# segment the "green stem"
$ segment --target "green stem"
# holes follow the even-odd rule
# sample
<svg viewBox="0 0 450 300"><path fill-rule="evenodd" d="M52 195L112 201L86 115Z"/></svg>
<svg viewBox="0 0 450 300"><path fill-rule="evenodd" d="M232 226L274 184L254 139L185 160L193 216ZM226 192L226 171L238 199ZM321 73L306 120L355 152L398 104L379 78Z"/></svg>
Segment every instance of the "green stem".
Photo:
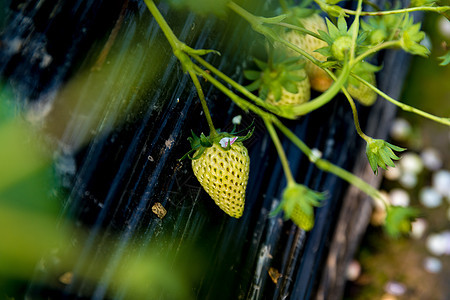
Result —
<svg viewBox="0 0 450 300"><path fill-rule="evenodd" d="M207 106L205 97L199 81L197 76L193 71L189 70L189 74L193 82L199 96L200 101L208 123L210 131L210 136L213 137L217 135L217 132L213 124L213 123L209 110Z"/></svg>
<svg viewBox="0 0 450 300"><path fill-rule="evenodd" d="M175 53L175 50L179 50L180 48L178 39L173 32L170 27L165 20L154 3L153 0L144 0L144 1L148 8L151 13L162 30L165 36Z"/></svg>
<svg viewBox="0 0 450 300"><path fill-rule="evenodd" d="M233 92L212 76L207 72L199 67L194 65L196 72L205 78L226 95L242 109L247 112L249 109L258 115L263 118L270 118L271 114L261 109L257 106L240 97Z"/></svg>
<svg viewBox="0 0 450 300"><path fill-rule="evenodd" d="M352 110L354 120L354 124L357 132L364 140L369 141L370 137L363 133L360 126L358 115L355 103L352 98L347 89L343 86L341 89L349 102L350 105ZM327 70L328 75L334 80L336 80L336 76L331 72Z"/></svg>
<svg viewBox="0 0 450 300"><path fill-rule="evenodd" d="M365 134L363 132L361 129L359 121L358 114L355 103L351 96L345 87L342 87L342 90L346 97L351 107L354 121L354 124L357 132L360 136L362 138L366 141L368 142L370 138Z"/></svg>
<svg viewBox="0 0 450 300"><path fill-rule="evenodd" d="M280 116L290 118L293 116L299 116L304 115L322 106L332 100L334 96L338 93L340 89L347 79L350 73L350 69L348 64L344 64L342 72L333 85L325 92L316 98L305 103L291 107L292 109L292 114L284 112L277 107L271 105L267 105L263 100L249 92L247 89L234 81L198 56L192 56L198 61L207 68L247 97L259 105ZM203 71L204 76L216 86L217 81L210 75ZM200 68L196 70L201 70Z"/></svg>
<svg viewBox="0 0 450 300"><path fill-rule="evenodd" d="M440 117L431 114L398 101L389 96L359 76L358 76L354 74L351 75L362 83L366 85L376 92L378 94L390 102L399 107L403 110L417 114L421 116L442 124L449 126L450 126L450 118Z"/></svg>
<svg viewBox="0 0 450 300"><path fill-rule="evenodd" d="M383 49L389 48L391 47L398 46L399 42L400 41L387 41L389 42L384 42L369 49L355 58L352 65L353 66L367 57Z"/></svg>
<svg viewBox="0 0 450 300"><path fill-rule="evenodd" d="M411 12L420 11L429 11L433 12L442 13L447 11L450 10L450 6L445 6L433 7L424 6L420 7L416 7L393 10L384 11L368 12L362 11L360 16L378 16L385 15L398 14ZM355 11L347 9L343 9L344 12L350 15L356 15L358 11Z"/></svg>
<svg viewBox="0 0 450 300"><path fill-rule="evenodd" d="M252 14L238 5L231 0L228 4L229 8L242 17L248 22L249 22L253 29L257 32L262 34L268 38L272 40L277 41L285 45L295 51L298 52L310 60L316 65L320 65L320 61L315 58L311 55L302 49L281 38L276 34L269 29L264 26L264 18L256 16Z"/></svg>
<svg viewBox="0 0 450 300"><path fill-rule="evenodd" d="M312 36L320 40L324 40L323 39L320 35L316 33L301 27L293 25L288 23L281 22L273 25L276 25L287 28L304 33Z"/></svg>
<svg viewBox="0 0 450 300"><path fill-rule="evenodd" d="M358 0L357 8L355 17L353 22L351 26L352 29L353 27L352 37L352 41L350 55L350 64L353 65L354 63L355 52L356 46L356 42L359 30L359 25L360 17L362 9L362 0Z"/></svg>
<svg viewBox="0 0 450 300"><path fill-rule="evenodd" d="M295 180L290 169L288 161L284 150L276 132L273 126L271 121L266 118L263 118L265 124L273 142L274 142L276 148L278 153L278 155L281 161L284 172L286 176L288 186L294 184L295 184Z"/></svg>
<svg viewBox="0 0 450 300"><path fill-rule="evenodd" d="M294 111L295 115L299 116L304 115L324 105L333 99L334 96L336 95L347 80L350 73L350 68L348 63L344 61L344 65L341 74L329 89L316 98L310 101L300 105L294 107Z"/></svg>
<svg viewBox="0 0 450 300"><path fill-rule="evenodd" d="M249 99L253 101L258 105L276 114L289 118L293 119L293 116L283 115L282 110L278 107L270 104L250 92L243 86L236 82L216 68L210 64L201 57L197 55L192 55L193 58L210 71L216 75L224 81L230 85Z"/></svg>
<svg viewBox="0 0 450 300"><path fill-rule="evenodd" d="M264 111L255 105L243 99L235 94L216 79L208 73L197 66L195 66L197 72L203 76L226 95L240 107L245 110L250 110L262 117L265 122L271 122L307 156L311 162L315 163L319 169L332 173L360 189L376 201L380 202L384 205L388 205L377 189L376 189L363 180L349 172L319 157L277 118L273 115Z"/></svg>
<svg viewBox="0 0 450 300"><path fill-rule="evenodd" d="M312 150L291 131L283 124L277 119L273 121L274 123L286 137L290 139L318 168L322 170L333 174L353 185L365 193L369 196L374 200L386 207L390 206L389 205L378 190L360 178L351 173L346 170L339 167L333 164L328 161L316 156Z"/></svg>
<svg viewBox="0 0 450 300"><path fill-rule="evenodd" d="M182 65L184 69L188 72L195 86L204 112L209 126L211 136L217 135L217 132L213 124L212 120L201 85L196 74L194 73L194 69L193 64L191 60L185 51L190 51L193 53L206 53L211 51L207 50L195 50L188 47L183 43L179 41L165 20L152 0L144 0L150 12L153 16L163 32L165 36L172 48L174 54L178 59Z"/></svg>

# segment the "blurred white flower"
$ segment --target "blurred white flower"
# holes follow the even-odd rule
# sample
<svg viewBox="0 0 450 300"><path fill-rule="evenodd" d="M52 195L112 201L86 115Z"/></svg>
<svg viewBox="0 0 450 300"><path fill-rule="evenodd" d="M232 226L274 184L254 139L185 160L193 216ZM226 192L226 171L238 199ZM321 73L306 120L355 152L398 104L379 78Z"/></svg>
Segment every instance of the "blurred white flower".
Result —
<svg viewBox="0 0 450 300"><path fill-rule="evenodd" d="M403 173L399 179L400 184L406 188L412 188L416 186L417 182L417 175L413 173L409 172L408 172Z"/></svg>
<svg viewBox="0 0 450 300"><path fill-rule="evenodd" d="M396 188L397 189L392 189L389 194L389 198L390 202L393 206L399 206L406 207L409 205L410 201L410 197L408 193L405 190Z"/></svg>
<svg viewBox="0 0 450 300"><path fill-rule="evenodd" d="M419 194L419 199L421 204L428 208L434 208L440 206L442 203L442 195L435 190L434 188L429 187L425 187L423 188L422 188Z"/></svg>
<svg viewBox="0 0 450 300"><path fill-rule="evenodd" d="M402 169L405 173L409 173L418 174L423 170L424 165L421 158L418 154L411 152L407 152L401 156L401 160L399 162Z"/></svg>
<svg viewBox="0 0 450 300"><path fill-rule="evenodd" d="M410 123L406 120L401 118L397 118L393 123L390 132L391 137L397 140L402 141L407 140L412 131Z"/></svg>
<svg viewBox="0 0 450 300"><path fill-rule="evenodd" d="M240 124L242 120L242 116L240 115L236 115L238 116L233 117L232 122L234 125L238 125Z"/></svg>
<svg viewBox="0 0 450 300"><path fill-rule="evenodd" d="M434 257L426 257L424 261L424 266L425 270L431 273L438 273L441 271L442 267L442 262L438 259Z"/></svg>
<svg viewBox="0 0 450 300"><path fill-rule="evenodd" d="M426 246L427 248L430 252L431 253L436 256L442 256L440 255L450 254L450 233L448 232L443 232L445 233L437 234L432 234L427 238L426 242Z"/></svg>
<svg viewBox="0 0 450 300"><path fill-rule="evenodd" d="M400 178L401 174L401 169L399 168L395 168L389 167L384 173L384 177L387 179L392 181L397 180Z"/></svg>
<svg viewBox="0 0 450 300"><path fill-rule="evenodd" d="M432 171L434 171L439 170L442 166L443 164L441 155L436 149L432 148L425 148L421 153L421 157L424 164L426 168Z"/></svg>
<svg viewBox="0 0 450 300"><path fill-rule="evenodd" d="M424 234L427 227L427 221L424 219L419 218L412 222L411 235L414 239L418 239L422 238Z"/></svg>
<svg viewBox="0 0 450 300"><path fill-rule="evenodd" d="M347 267L346 274L347 280L352 281L354 281L359 278L359 277L361 273L361 264L356 260L352 260Z"/></svg>
<svg viewBox="0 0 450 300"><path fill-rule="evenodd" d="M446 170L442 170L435 173L434 174L432 180L432 184L433 186L436 190L438 192L445 197L450 197L450 172Z"/></svg>
<svg viewBox="0 0 450 300"><path fill-rule="evenodd" d="M440 16L438 19L437 24L438 22L438 29L440 33L444 36L448 38L450 38L450 23L448 19L443 16Z"/></svg>
<svg viewBox="0 0 450 300"><path fill-rule="evenodd" d="M389 281L385 286L385 291L390 294L396 296L400 296L404 294L405 294L406 290L407 290L405 285L401 283L394 281Z"/></svg>

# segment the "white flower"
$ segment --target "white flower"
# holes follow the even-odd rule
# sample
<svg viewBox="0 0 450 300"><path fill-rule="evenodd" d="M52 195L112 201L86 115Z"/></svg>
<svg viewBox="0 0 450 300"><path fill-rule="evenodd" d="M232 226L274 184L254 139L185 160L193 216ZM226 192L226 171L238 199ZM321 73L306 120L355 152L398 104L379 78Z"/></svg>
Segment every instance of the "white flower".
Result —
<svg viewBox="0 0 450 300"><path fill-rule="evenodd" d="M241 115L239 115L235 116L232 120L232 123L235 125L239 125L241 123L242 117Z"/></svg>
<svg viewBox="0 0 450 300"><path fill-rule="evenodd" d="M237 137L231 137L233 138L226 137L224 138L223 138L219 141L220 145L224 148L226 148L229 146L227 145L232 145L237 139Z"/></svg>

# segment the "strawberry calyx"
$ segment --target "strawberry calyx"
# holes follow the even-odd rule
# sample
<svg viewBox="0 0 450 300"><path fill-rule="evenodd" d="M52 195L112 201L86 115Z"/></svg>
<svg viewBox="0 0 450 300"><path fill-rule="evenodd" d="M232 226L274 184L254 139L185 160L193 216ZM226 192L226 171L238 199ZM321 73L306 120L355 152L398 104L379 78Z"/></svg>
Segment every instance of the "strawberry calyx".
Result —
<svg viewBox="0 0 450 300"><path fill-rule="evenodd" d="M348 28L345 18L341 16L338 19L337 26L332 23L329 19L326 19L328 33L322 30L318 30L320 37L329 45L315 51L325 56L338 61L343 61L350 50L351 43L352 39L352 35L354 23ZM368 32L363 32L358 35L356 41L355 54L358 55L362 53L367 48L364 44L367 37Z"/></svg>
<svg viewBox="0 0 450 300"><path fill-rule="evenodd" d="M305 63L303 62L301 57L292 57L286 58L282 56L278 56L272 61L264 62L255 58L254 61L260 70L244 70L244 76L250 80L254 81L246 87L250 92L258 90L260 98L265 99L267 98L269 94L273 94L276 102L280 100L282 95L282 91L283 87L287 91L294 94L298 93L299 91L296 83L307 79L306 76L299 76L298 71L304 68Z"/></svg>
<svg viewBox="0 0 450 300"><path fill-rule="evenodd" d="M179 159L180 161L186 158L193 160L197 160L202 156L206 149L211 147L215 144L220 145L223 150L226 151L230 150L233 144L237 142L242 142L248 139L252 136L254 130L254 126L245 136L237 136L241 131L237 132L233 131L229 132L224 132L218 131L213 135L206 136L202 132L199 137L191 130L192 137L188 137L191 147L191 149L183 157ZM195 152L194 156L190 155Z"/></svg>

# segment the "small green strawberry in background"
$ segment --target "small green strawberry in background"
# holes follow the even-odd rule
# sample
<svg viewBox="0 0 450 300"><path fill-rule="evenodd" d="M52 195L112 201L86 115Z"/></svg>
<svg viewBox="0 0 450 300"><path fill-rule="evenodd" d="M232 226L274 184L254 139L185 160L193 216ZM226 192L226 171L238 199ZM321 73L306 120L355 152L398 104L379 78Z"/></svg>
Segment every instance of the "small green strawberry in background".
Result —
<svg viewBox="0 0 450 300"><path fill-rule="evenodd" d="M207 137L202 134L199 137L192 133L192 138L189 138L192 148L190 152L183 157L189 156L192 159L192 166L194 174L204 189L221 209L230 216L236 218L240 218L243 213L245 201L245 193L249 175L250 159L246 147L241 143L250 137L252 132L243 137L239 137L229 133L223 132L219 132L212 136ZM194 151L194 157L188 155Z"/></svg>
<svg viewBox="0 0 450 300"><path fill-rule="evenodd" d="M377 98L377 93L369 87L358 80L354 77L350 76L348 81L345 86L346 86L350 95L360 103L366 106L370 106L373 105ZM373 85L376 86L375 72L379 71L381 68L370 64L366 62L362 61L355 65L356 66L352 69L352 73L360 77L368 82Z"/></svg>
<svg viewBox="0 0 450 300"><path fill-rule="evenodd" d="M273 105L298 105L307 102L310 98L310 85L304 68L304 64L299 57L287 58L279 56L266 63L255 58L254 61L261 70L244 70L244 76L254 82L247 86L248 91L258 90L260 98Z"/></svg>
<svg viewBox="0 0 450 300"><path fill-rule="evenodd" d="M299 8L293 8L287 13L291 15L287 20L294 25L302 27L317 34L319 30L327 32L327 27L324 19L318 14L313 11ZM305 34L295 30L290 30L284 33L284 39L304 50L315 58L321 61L326 61L327 57L314 51L328 45L325 41L319 39L308 34ZM309 79L311 87L316 90L322 92L328 89L333 82L330 76L322 69L307 59L305 69ZM297 56L299 54L291 49L288 54Z"/></svg>
<svg viewBox="0 0 450 300"><path fill-rule="evenodd" d="M277 215L282 209L284 212L285 219L291 219L297 226L306 231L308 231L312 229L314 225L314 207L318 207L321 201L325 199L325 194L323 193L316 192L303 185L295 183L290 183L284 190L282 196L282 200L278 207L271 213L272 216Z"/></svg>

